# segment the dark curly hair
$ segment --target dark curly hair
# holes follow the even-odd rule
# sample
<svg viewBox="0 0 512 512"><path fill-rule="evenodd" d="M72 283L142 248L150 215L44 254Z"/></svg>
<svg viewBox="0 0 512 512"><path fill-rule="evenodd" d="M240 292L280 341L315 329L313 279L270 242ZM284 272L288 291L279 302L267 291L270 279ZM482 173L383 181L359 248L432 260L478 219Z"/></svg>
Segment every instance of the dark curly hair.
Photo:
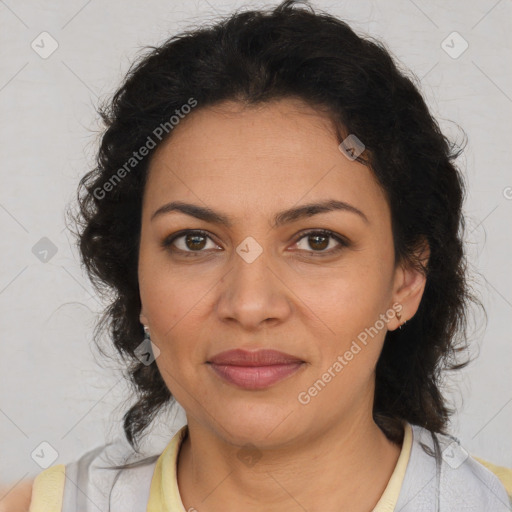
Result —
<svg viewBox="0 0 512 512"><path fill-rule="evenodd" d="M367 149L358 159L371 169L389 201L396 263L412 265L426 275L426 285L418 311L401 330L387 331L383 349L377 364L374 419L390 440L401 442L403 419L437 433L445 433L452 412L441 392L445 371L464 367L470 359L460 362L458 357L467 350L468 303L482 304L469 290L463 242L464 222L462 207L465 193L463 177L454 164L462 149L443 135L414 82L418 79L399 68L383 44L366 36L358 36L346 23L303 2L287 0L270 10L238 12L209 26L187 30L156 47L151 46L134 62L113 98L98 109L105 126L95 167L81 179L77 194L79 210L73 218L78 228L75 234L83 263L96 290L110 301L95 329L95 338L106 327L123 362L138 399L125 414L123 427L126 437L136 452L140 437L162 408L175 402L155 364L144 365L133 352L141 344L144 332L139 319L141 308L137 275L142 199L151 155L133 162L134 151L146 145L157 126L169 126L169 119L193 98L198 109L232 99L250 106L284 98L298 98L332 118L340 142L349 134L355 134ZM431 249L427 266L416 255L425 240ZM173 135L168 129L157 145Z"/></svg>

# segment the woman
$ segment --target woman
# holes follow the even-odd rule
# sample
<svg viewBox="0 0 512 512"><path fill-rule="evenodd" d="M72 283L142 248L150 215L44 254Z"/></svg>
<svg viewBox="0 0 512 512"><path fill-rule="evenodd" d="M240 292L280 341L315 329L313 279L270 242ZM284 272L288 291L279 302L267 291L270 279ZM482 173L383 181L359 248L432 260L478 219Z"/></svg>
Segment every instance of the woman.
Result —
<svg viewBox="0 0 512 512"><path fill-rule="evenodd" d="M384 46L360 37L339 19L297 7L289 0L271 11L238 13L217 25L180 34L154 50L135 65L103 114L106 125L96 167L81 182L78 241L83 261L98 291L111 290L116 296L104 317L118 352L130 360L129 374L139 398L123 418L127 440L95 449L72 464L53 466L36 477L30 510L215 511L382 511L509 510L506 492L499 479L470 456L446 430L451 412L439 387L445 370L463 367L457 356L463 350L467 309L473 298L467 286L461 228L464 191L462 176L453 164L457 153L440 131L413 82L398 70ZM185 409L187 421L161 453L148 458L137 451L140 438L157 413L176 401Z"/></svg>

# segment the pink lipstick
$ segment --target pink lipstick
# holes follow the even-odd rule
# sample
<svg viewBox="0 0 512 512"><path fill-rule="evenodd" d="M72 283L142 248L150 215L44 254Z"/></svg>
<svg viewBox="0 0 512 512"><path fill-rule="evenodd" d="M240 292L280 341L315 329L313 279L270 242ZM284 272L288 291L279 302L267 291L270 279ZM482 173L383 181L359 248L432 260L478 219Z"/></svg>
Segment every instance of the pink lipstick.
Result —
<svg viewBox="0 0 512 512"><path fill-rule="evenodd" d="M304 362L298 358L288 354L274 350L262 349L251 352L245 350L238 349L222 352L212 357L207 362L214 372L222 379L241 388L252 390L264 389L284 379L293 374L303 366Z"/></svg>

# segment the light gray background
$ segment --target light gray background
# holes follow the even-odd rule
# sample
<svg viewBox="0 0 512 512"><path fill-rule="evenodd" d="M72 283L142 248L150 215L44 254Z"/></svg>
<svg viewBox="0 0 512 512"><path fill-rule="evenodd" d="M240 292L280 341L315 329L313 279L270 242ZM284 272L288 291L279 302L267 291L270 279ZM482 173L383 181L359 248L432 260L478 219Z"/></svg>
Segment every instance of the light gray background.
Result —
<svg viewBox="0 0 512 512"><path fill-rule="evenodd" d="M266 5L261 2L165 1L128 2L119 0L26 1L0 0L0 46L2 53L0 84L1 183L0 194L1 255L0 294L1 327L0 482L13 481L34 476L41 471L30 455L45 440L59 452L54 464L66 463L121 433L119 421L127 408L127 388L116 365L97 354L91 337L94 321L102 306L80 268L78 257L64 223L64 208L74 197L78 180L93 164L100 126L94 109L98 101L112 93L142 45L157 44L179 30L230 12L236 7ZM317 0L313 5L345 19L357 30L383 39L397 58L417 75L429 104L447 134L461 140L455 122L466 131L470 142L460 162L469 183L469 196L465 206L468 225L468 252L471 265L482 274L474 286L482 297L490 318L486 330L481 318L475 318L474 350L480 357L449 384L449 392L459 409L450 428L470 453L512 468L512 338L510 333L512 308L512 247L510 224L512 216L512 176L510 165L512 94L512 75L510 67L512 1L351 0L340 2ZM147 449L160 450L184 420L181 410L177 418L168 415L148 439ZM470 44L459 58L450 57L440 44L455 30ZM46 30L58 43L58 49L44 60L30 46ZM45 236L57 247L57 253L46 262L40 261L32 249ZM456 51L462 41L450 39L446 43Z"/></svg>

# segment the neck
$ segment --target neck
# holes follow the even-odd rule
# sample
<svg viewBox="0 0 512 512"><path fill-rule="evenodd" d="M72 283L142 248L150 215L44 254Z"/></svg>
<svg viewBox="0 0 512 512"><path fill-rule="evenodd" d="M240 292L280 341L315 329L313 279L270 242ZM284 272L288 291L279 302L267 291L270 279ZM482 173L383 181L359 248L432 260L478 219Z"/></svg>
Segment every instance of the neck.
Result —
<svg viewBox="0 0 512 512"><path fill-rule="evenodd" d="M206 512L218 511L231 512L242 510L249 512L265 510L269 512L299 511L299 506L310 512L330 510L346 510L352 512L367 512L373 509L384 491L398 460L400 447L389 441L374 421L370 411L355 418L337 423L324 430L274 449L257 449L259 458L255 464L244 464L239 460L240 447L229 443L190 417L188 423L188 434L179 453L177 476L180 493L185 509Z"/></svg>

